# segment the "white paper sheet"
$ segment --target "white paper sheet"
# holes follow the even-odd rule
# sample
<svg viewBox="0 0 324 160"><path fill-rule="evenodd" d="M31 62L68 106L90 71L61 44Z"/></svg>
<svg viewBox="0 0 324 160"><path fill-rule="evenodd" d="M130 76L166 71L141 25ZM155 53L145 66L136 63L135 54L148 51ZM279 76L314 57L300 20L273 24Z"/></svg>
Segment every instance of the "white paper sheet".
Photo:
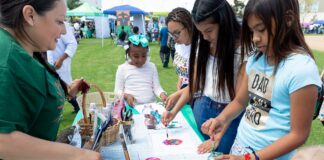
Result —
<svg viewBox="0 0 324 160"><path fill-rule="evenodd" d="M163 141L166 140L166 132L164 128L158 129L147 129L144 123L144 114L133 115L134 122L133 135L135 142L134 144L128 144L127 147L130 153L131 160L144 160L150 157L156 157L162 160L206 160L209 154L205 154L201 155L197 154L197 146L203 142L198 137L180 112L175 119L181 126L181 128L176 128L168 129L169 137L171 139L178 139L182 140L182 144L178 145L167 145L163 144ZM106 153L103 155L112 154L117 154L123 156L123 152L120 143L113 147L114 144L105 148L102 152ZM161 115L165 111L162 105L156 104L152 104L153 109L157 109ZM134 107L141 113L144 105L141 105ZM104 159L109 159L109 156L104 156ZM120 160L117 157L113 160Z"/></svg>

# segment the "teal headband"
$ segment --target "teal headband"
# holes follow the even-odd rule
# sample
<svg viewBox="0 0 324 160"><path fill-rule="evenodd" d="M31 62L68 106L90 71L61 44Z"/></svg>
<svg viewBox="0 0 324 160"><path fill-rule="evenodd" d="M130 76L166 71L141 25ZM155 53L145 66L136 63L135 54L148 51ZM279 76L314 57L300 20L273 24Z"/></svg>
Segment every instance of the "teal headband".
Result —
<svg viewBox="0 0 324 160"><path fill-rule="evenodd" d="M129 37L128 40L134 45L138 46L140 43L142 47L148 47L148 43L149 45L147 38L145 36L141 35L133 35Z"/></svg>

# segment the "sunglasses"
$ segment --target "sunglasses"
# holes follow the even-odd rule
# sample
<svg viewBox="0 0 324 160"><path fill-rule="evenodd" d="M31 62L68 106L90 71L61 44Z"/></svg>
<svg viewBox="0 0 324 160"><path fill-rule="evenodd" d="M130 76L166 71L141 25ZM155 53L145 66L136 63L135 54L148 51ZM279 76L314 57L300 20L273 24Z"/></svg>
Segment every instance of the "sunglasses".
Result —
<svg viewBox="0 0 324 160"><path fill-rule="evenodd" d="M138 46L140 43L142 46L143 47L148 47L148 41L146 37L142 35L132 35L134 36L130 36L128 39L132 44Z"/></svg>
<svg viewBox="0 0 324 160"><path fill-rule="evenodd" d="M175 33L169 32L168 31L168 35L172 38L175 39L179 38L181 33L184 28L184 27L178 31L174 32Z"/></svg>

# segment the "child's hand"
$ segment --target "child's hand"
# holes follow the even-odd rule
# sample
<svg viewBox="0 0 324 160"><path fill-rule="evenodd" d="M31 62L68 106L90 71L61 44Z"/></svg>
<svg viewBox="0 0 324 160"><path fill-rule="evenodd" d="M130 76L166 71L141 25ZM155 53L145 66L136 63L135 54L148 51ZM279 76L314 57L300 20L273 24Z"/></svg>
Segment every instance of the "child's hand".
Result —
<svg viewBox="0 0 324 160"><path fill-rule="evenodd" d="M203 123L201 129L201 131L205 134L212 136L222 131L223 127L224 127L224 123L217 117L218 118L211 118Z"/></svg>
<svg viewBox="0 0 324 160"><path fill-rule="evenodd" d="M124 96L124 98L131 107L133 107L135 102L135 98L130 94L125 93Z"/></svg>
<svg viewBox="0 0 324 160"><path fill-rule="evenodd" d="M244 160L245 159L244 156L229 155L222 155L220 156L215 158L215 160Z"/></svg>
<svg viewBox="0 0 324 160"><path fill-rule="evenodd" d="M167 100L168 97L167 96L164 92L160 94L160 97L163 103Z"/></svg>

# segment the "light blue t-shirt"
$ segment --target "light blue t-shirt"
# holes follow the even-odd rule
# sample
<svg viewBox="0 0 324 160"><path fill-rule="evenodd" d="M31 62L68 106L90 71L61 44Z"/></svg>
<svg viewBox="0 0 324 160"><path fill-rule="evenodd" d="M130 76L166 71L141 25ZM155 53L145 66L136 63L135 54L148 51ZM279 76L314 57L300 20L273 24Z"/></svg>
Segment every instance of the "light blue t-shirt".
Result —
<svg viewBox="0 0 324 160"><path fill-rule="evenodd" d="M248 79L249 103L243 118L240 123L236 139L237 143L244 149L249 146L257 151L269 145L290 132L290 94L303 87L309 85L315 85L319 87L322 85L317 67L313 59L309 55L303 54L295 54L291 54L279 64L276 75L274 77L273 74L274 66L270 66L267 62L264 55L256 60L256 55L249 57L246 68ZM294 152L293 151L277 159L283 160L290 159ZM238 146L233 146L234 148Z"/></svg>

